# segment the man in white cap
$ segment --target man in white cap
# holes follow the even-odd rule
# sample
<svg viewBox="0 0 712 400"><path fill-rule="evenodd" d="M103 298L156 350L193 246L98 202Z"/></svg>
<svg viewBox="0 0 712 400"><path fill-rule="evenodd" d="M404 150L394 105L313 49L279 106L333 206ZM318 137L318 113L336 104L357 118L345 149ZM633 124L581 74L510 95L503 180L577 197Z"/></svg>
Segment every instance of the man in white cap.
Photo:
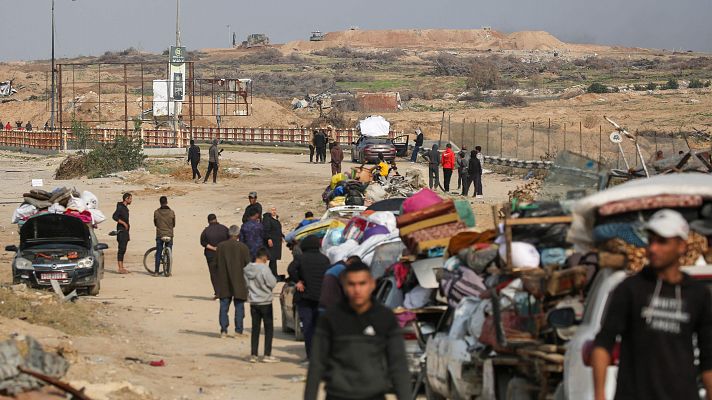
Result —
<svg viewBox="0 0 712 400"><path fill-rule="evenodd" d="M606 368L612 364L612 350L620 336L620 354L615 399L699 399L697 380L699 374L709 397L712 393L712 297L706 287L681 271L680 259L686 253L689 228L687 221L676 211L664 209L654 213L645 226L648 232L647 265L641 272L624 280L611 295L604 320L594 343L591 361L593 371L595 400L605 400ZM692 342L695 335L699 352L699 364L695 366L695 346Z"/></svg>

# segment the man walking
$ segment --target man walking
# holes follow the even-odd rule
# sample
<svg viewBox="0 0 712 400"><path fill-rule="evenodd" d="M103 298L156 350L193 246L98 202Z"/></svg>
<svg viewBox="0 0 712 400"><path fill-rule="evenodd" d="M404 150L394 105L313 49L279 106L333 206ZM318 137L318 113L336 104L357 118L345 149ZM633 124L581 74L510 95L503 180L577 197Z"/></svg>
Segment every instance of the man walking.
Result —
<svg viewBox="0 0 712 400"><path fill-rule="evenodd" d="M124 258L130 238L129 230L130 232L129 211L128 207L132 202L132 194L127 192L122 195L122 202L118 202L114 213L112 219L118 223L116 227L118 247L117 252L117 256L118 272L121 274L127 274L130 272L124 266Z"/></svg>
<svg viewBox="0 0 712 400"><path fill-rule="evenodd" d="M469 160L469 154L464 146L457 154L456 162L456 166L458 174L457 181L458 181L458 185L457 189L464 189L464 187L467 183L467 171Z"/></svg>
<svg viewBox="0 0 712 400"><path fill-rule="evenodd" d="M207 216L208 221L208 225L201 234L200 239L200 243L204 250L204 254L208 267L211 281L214 291L214 298L217 299L217 284L218 280L217 265L217 259L216 255L217 247L220 243L229 239L228 228L218 222L216 215L211 213Z"/></svg>
<svg viewBox="0 0 712 400"><path fill-rule="evenodd" d="M173 246L174 230L176 221L174 211L169 208L168 201L166 196L161 196L159 200L160 207L154 211L154 225L156 229L156 242L155 265L155 270L152 276L158 276L160 272L160 262L164 246L168 246L172 250ZM164 242L163 238L170 238L170 241Z"/></svg>
<svg viewBox="0 0 712 400"><path fill-rule="evenodd" d="M218 140L214 139L210 148L209 149L209 161L207 170L204 178L203 183L206 183L212 171L212 177L213 183L216 183L216 179L218 171L219 165L219 157L222 152L218 147Z"/></svg>
<svg viewBox="0 0 712 400"><path fill-rule="evenodd" d="M263 228L263 234L265 241L265 245L269 255L269 267L275 277L278 275L277 266L277 261L281 260L282 244L284 236L276 207L272 207L269 213L265 213L262 220Z"/></svg>
<svg viewBox="0 0 712 400"><path fill-rule="evenodd" d="M323 131L317 131L315 138L316 157L317 163L325 163L327 139Z"/></svg>
<svg viewBox="0 0 712 400"><path fill-rule="evenodd" d="M417 160L418 155L423 145L424 140L424 136L420 128L415 129L416 137L413 150L411 156L411 162L416 162Z"/></svg>
<svg viewBox="0 0 712 400"><path fill-rule="evenodd" d="M198 167L200 160L200 149L195 143L192 138L190 141L190 146L188 150L188 155L187 162L190 163L192 171L192 179L197 183L202 177L199 171Z"/></svg>
<svg viewBox="0 0 712 400"><path fill-rule="evenodd" d="M264 338L264 356L261 362L268 363L274 363L280 361L271 355L273 334L273 290L277 283L275 276L272 274L267 265L269 261L269 255L267 249L261 247L257 252L255 262L248 264L245 268L245 275L248 291L248 300L250 307L252 325L251 336L251 355L248 361L255 364L258 360L258 355L259 339L261 327L264 323L265 340Z"/></svg>
<svg viewBox="0 0 712 400"><path fill-rule="evenodd" d="M620 352L615 399L699 399L697 380L699 374L706 390L708 400L712 394L712 309L710 293L706 287L681 271L680 258L687 253L688 222L676 211L664 209L655 213L644 226L648 232L647 265L641 272L626 279L617 286L610 297L606 313L599 332L595 339L591 359L593 372L595 400L604 400L608 366L613 362L611 356L616 340L620 336Z"/></svg>
<svg viewBox="0 0 712 400"><path fill-rule="evenodd" d="M339 303L328 309L319 321L314 339L313 354L310 360L304 398L306 400L316 400L320 383L325 380L326 399L385 399L386 393L394 391L398 400L411 399L411 378L408 368L405 353L405 346L401 330L392 311L372 299L375 283L368 266L361 262L356 262L346 267L342 280L348 301Z"/></svg>
<svg viewBox="0 0 712 400"><path fill-rule="evenodd" d="M428 156L429 160L429 188L431 189L439 187L439 174L440 158L440 154L438 150L438 144L433 144L432 148L429 152Z"/></svg>
<svg viewBox="0 0 712 400"><path fill-rule="evenodd" d="M334 142L333 146L330 151L331 159L331 168L332 176L341 173L341 164L344 158L343 150L341 148L338 142Z"/></svg>
<svg viewBox="0 0 712 400"><path fill-rule="evenodd" d="M312 339L315 330L318 317L318 309L323 279L326 271L330 265L329 259L319 251L320 247L320 239L312 235L303 239L300 244L302 254L295 257L288 267L289 279L296 284L297 295L295 300L304 336L307 358L310 360Z"/></svg>
<svg viewBox="0 0 712 400"><path fill-rule="evenodd" d="M451 143L446 144L446 149L442 156L442 160L441 160L444 176L444 192L449 193L451 177L455 164L455 157L452 147Z"/></svg>
<svg viewBox="0 0 712 400"><path fill-rule="evenodd" d="M476 196L477 184L477 179L481 179L482 167L479 159L477 156L477 150L472 150L470 154L469 160L467 168L467 179L462 191L462 196L468 196L469 188L472 184L474 186L473 191L474 189L473 197L478 197Z"/></svg>
<svg viewBox="0 0 712 400"><path fill-rule="evenodd" d="M248 247L251 261L255 260L257 250L264 246L264 241L263 226L259 219L260 216L255 208L249 211L247 222L243 224L240 230L240 241Z"/></svg>
<svg viewBox="0 0 712 400"><path fill-rule="evenodd" d="M249 250L245 244L238 241L239 227L233 224L229 229L230 238L217 246L217 254L218 274L216 294L220 300L219 320L220 326L220 334L222 338L228 337L229 319L228 315L231 302L235 308L234 322L235 326L235 335L238 337L243 335L244 303L247 298L247 289L244 274L244 269L251 261Z"/></svg>
<svg viewBox="0 0 712 400"><path fill-rule="evenodd" d="M250 192L248 195L248 201L249 203L244 212L242 218L242 222L243 224L247 222L252 211L256 212L258 216L258 220L262 221L261 220L263 210L261 204L257 200L257 192Z"/></svg>

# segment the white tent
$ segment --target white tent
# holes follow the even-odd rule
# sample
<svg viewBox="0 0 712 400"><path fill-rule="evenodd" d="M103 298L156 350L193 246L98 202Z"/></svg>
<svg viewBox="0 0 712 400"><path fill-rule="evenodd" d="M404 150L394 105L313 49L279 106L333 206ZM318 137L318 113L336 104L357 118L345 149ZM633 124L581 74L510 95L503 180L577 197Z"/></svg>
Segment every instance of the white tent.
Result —
<svg viewBox="0 0 712 400"><path fill-rule="evenodd" d="M359 125L360 131L362 136L372 137L387 136L390 131L390 123L386 119L381 116L371 116L361 121L360 120Z"/></svg>

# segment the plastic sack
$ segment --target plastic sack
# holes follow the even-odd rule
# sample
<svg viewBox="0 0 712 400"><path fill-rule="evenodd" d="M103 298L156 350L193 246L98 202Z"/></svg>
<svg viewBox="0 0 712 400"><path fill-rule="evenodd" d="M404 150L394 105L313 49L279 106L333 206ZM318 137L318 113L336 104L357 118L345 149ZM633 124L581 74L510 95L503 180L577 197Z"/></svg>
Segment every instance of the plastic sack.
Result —
<svg viewBox="0 0 712 400"><path fill-rule="evenodd" d="M540 264L540 255L536 248L532 244L523 242L512 242L512 264L509 268L537 268ZM506 262L507 252L506 254L507 247L505 243L499 247L499 255L503 262Z"/></svg>
<svg viewBox="0 0 712 400"><path fill-rule="evenodd" d="M37 208L30 204L23 204L15 210L12 217L11 223L16 224L27 219L33 215L37 213Z"/></svg>
<svg viewBox="0 0 712 400"><path fill-rule="evenodd" d="M101 211L97 209L90 209L87 211L89 211L92 217L92 224L96 225L101 223L106 220L106 218L102 211Z"/></svg>
<svg viewBox="0 0 712 400"><path fill-rule="evenodd" d="M57 214L61 214L65 213L66 209L66 208L61 205L57 203L54 203L53 205L48 208L48 212L51 213Z"/></svg>
<svg viewBox="0 0 712 400"><path fill-rule="evenodd" d="M330 185L331 189L334 189L337 185L340 182L346 179L346 175L343 173L339 173L332 176Z"/></svg>
<svg viewBox="0 0 712 400"><path fill-rule="evenodd" d="M429 303L432 293L432 289L427 289L422 287L418 285L411 290L407 293L405 295L403 306L408 309L416 309L424 307Z"/></svg>
<svg viewBox="0 0 712 400"><path fill-rule="evenodd" d="M358 242L354 240L347 240L341 244L336 246L332 246L325 250L324 254L328 257L331 264L344 260L359 246Z"/></svg>
<svg viewBox="0 0 712 400"><path fill-rule="evenodd" d="M396 224L396 218L394 214L390 212L386 211L379 211L375 212L367 217L367 220L372 223L383 226L390 232L393 232L397 229Z"/></svg>
<svg viewBox="0 0 712 400"><path fill-rule="evenodd" d="M92 210L93 209L98 209L99 207L99 202L97 196L96 196L91 192L87 191L83 191L81 197L81 198L85 205L86 209Z"/></svg>
<svg viewBox="0 0 712 400"><path fill-rule="evenodd" d="M68 210L72 210L76 211L80 213L84 212L86 210L86 206L84 202L81 198L79 198L72 196L69 200L67 205L66 208Z"/></svg>
<svg viewBox="0 0 712 400"><path fill-rule="evenodd" d="M541 251L541 262L542 266L553 266L551 265L559 266L563 266L566 262L567 257L565 249L561 248L548 248Z"/></svg>

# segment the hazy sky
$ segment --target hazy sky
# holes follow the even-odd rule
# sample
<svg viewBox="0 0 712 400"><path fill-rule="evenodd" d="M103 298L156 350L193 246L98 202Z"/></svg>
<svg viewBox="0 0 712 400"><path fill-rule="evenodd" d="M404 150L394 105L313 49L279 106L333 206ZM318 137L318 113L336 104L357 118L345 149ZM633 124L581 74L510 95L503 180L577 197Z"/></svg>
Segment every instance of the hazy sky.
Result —
<svg viewBox="0 0 712 400"><path fill-rule="evenodd" d="M183 44L190 49L228 46L231 39L227 25L243 40L248 33L266 33L274 44L308 37L310 30L333 31L355 26L365 29L425 28L477 28L486 25L502 31L531 30L545 30L566 41L662 48L712 51L712 0L506 0L488 1L466 0L305 0L299 1L181 0L181 25ZM98 55L107 50L118 50L133 47L151 51L161 51L175 41L175 0L56 0L56 52L57 56ZM48 59L50 55L50 0L0 0L0 60Z"/></svg>

